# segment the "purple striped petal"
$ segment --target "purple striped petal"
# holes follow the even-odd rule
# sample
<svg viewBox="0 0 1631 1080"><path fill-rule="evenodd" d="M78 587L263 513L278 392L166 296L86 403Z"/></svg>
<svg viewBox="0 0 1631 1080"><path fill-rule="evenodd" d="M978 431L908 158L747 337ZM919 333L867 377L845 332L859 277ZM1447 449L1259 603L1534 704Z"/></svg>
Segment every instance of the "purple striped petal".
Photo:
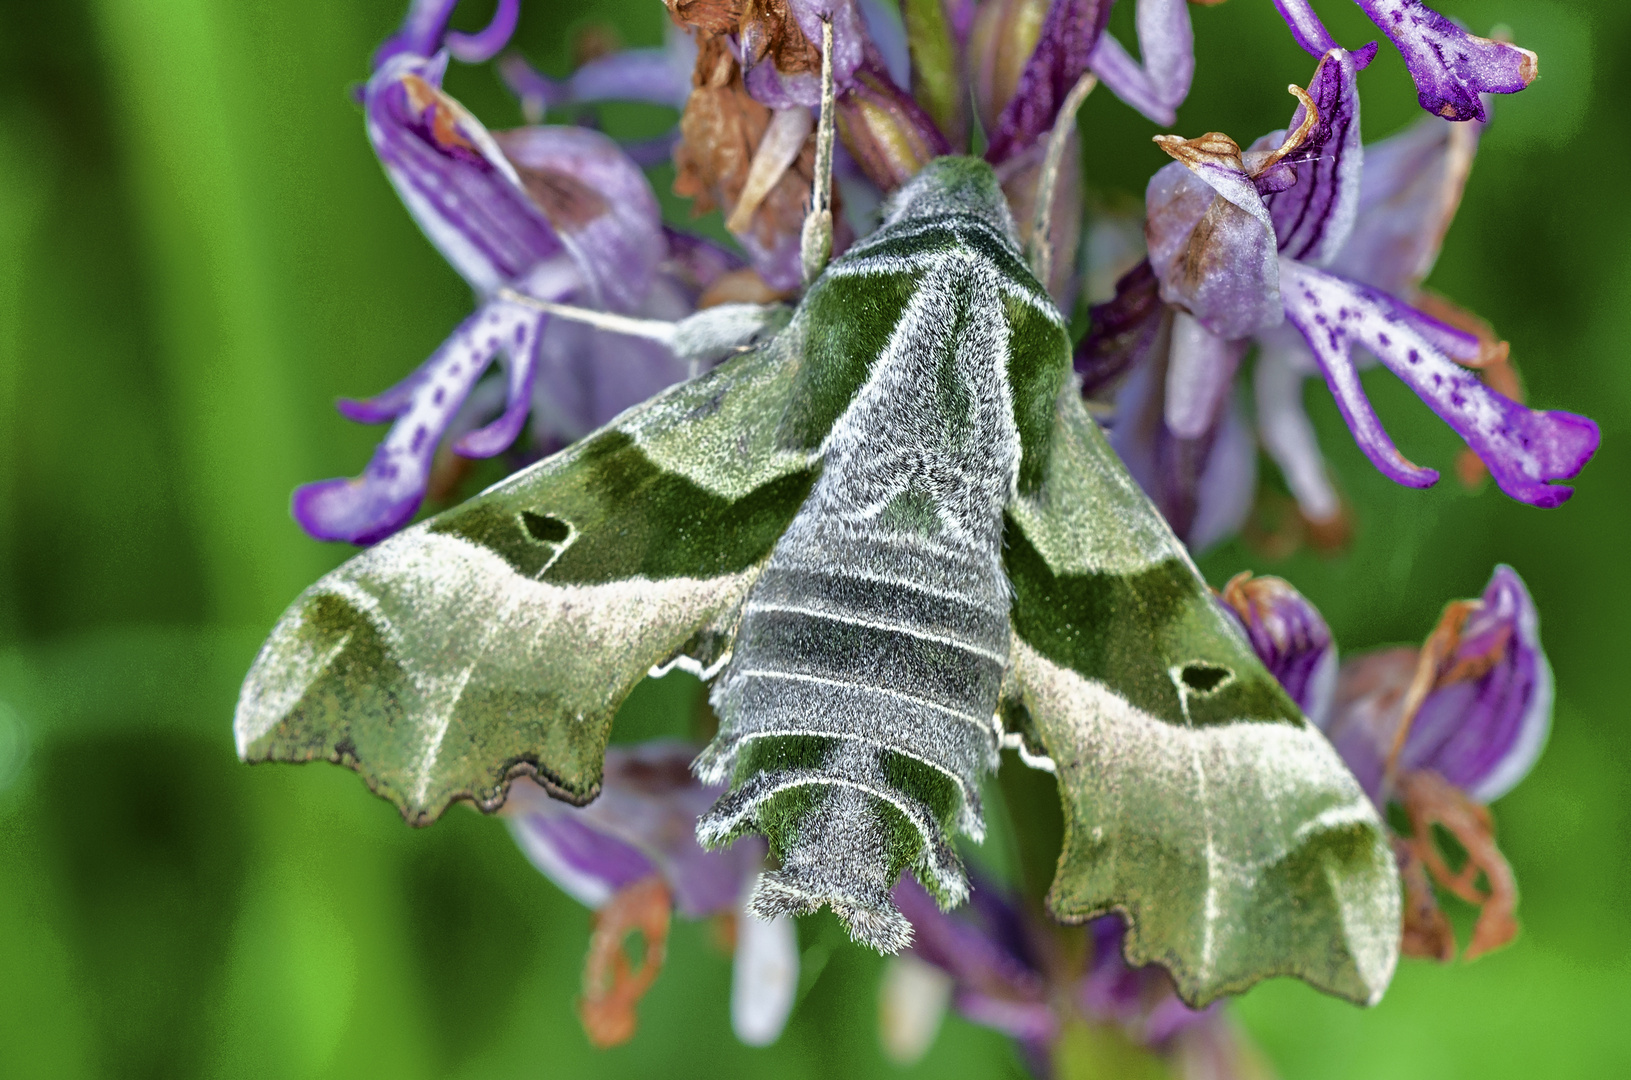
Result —
<svg viewBox="0 0 1631 1080"><path fill-rule="evenodd" d="M387 61L370 80L364 93L368 136L392 184L425 234L457 271L479 292L488 293L562 251L563 247L549 221L528 196L516 172L487 130L456 101L439 89L443 64L404 52Z"/></svg>
<svg viewBox="0 0 1631 1080"><path fill-rule="evenodd" d="M1273 229L1265 206L1241 163L1238 148L1224 136L1211 136L1187 142L1170 137L1162 147L1180 160L1164 167L1153 176L1146 191L1146 231L1150 264L1161 283L1161 299L1189 311L1208 331L1227 339L1238 339L1280 323L1284 317Z"/></svg>
<svg viewBox="0 0 1631 1080"><path fill-rule="evenodd" d="M1266 198L1282 255L1321 267L1336 257L1352 230L1360 199L1363 160L1356 76L1375 57L1375 43L1356 53L1334 48L1322 57L1307 90L1318 115L1304 142L1284 160L1297 178L1292 186ZM1307 108L1299 103L1289 126L1294 131L1305 122Z"/></svg>
<svg viewBox="0 0 1631 1080"><path fill-rule="evenodd" d="M1099 398L1131 371L1151 360L1167 346L1168 312L1159 295L1160 284L1147 258L1117 279L1115 297L1090 309L1091 329L1076 349L1074 363L1084 397Z"/></svg>
<svg viewBox="0 0 1631 1080"><path fill-rule="evenodd" d="M1419 0L1355 0L1400 51L1418 89L1418 100L1424 109L1450 120L1486 120L1486 114L1480 93L1512 93L1524 89L1538 74L1538 58L1530 50L1472 35Z"/></svg>
<svg viewBox="0 0 1631 1080"><path fill-rule="evenodd" d="M518 174L520 184L548 219L574 261L583 286L577 302L593 307L630 313L642 303L667 252L660 208L646 176L609 137L587 128L539 126L496 132L495 140Z"/></svg>
<svg viewBox="0 0 1631 1080"><path fill-rule="evenodd" d="M986 158L994 164L1001 163L1027 150L1049 131L1066 96L1087 67L1108 19L1112 0L1053 0L1036 46L1020 76L1015 93L1002 110L990 132Z"/></svg>
<svg viewBox="0 0 1631 1080"><path fill-rule="evenodd" d="M1365 161L1354 230L1330 267L1332 271L1410 300L1431 269L1462 197L1483 127L1481 122L1454 123L1428 116L1409 129L1365 148Z"/></svg>
<svg viewBox="0 0 1631 1080"><path fill-rule="evenodd" d="M1221 593L1220 601L1244 629L1255 653L1305 714L1323 729L1329 724L1338 671L1337 650L1331 631L1319 611L1288 582L1273 576L1253 577L1244 573L1231 580Z"/></svg>
<svg viewBox="0 0 1631 1080"><path fill-rule="evenodd" d="M1417 713L1399 757L1400 772L1432 770L1479 801L1488 802L1506 793L1529 772L1543 748L1550 726L1553 692L1552 673L1538 636L1538 614L1517 572L1498 565L1480 600L1474 603L1455 634L1450 652L1439 662L1431 688ZM1410 647L1373 651L1343 662L1329 734L1347 764L1374 800L1381 800L1386 762L1397 737L1404 701L1418 670L1421 652Z"/></svg>
<svg viewBox="0 0 1631 1080"><path fill-rule="evenodd" d="M537 361L539 339L548 320L543 314L495 298L465 320L413 377L370 402L350 404L344 411L355 419L396 421L360 478L336 479L302 485L292 496L292 514L304 530L318 539L370 544L386 537L410 521L423 499L435 450L473 386L496 356L506 365L510 404L504 415L488 427L461 437L458 449L468 456L490 456L510 444L524 421Z"/></svg>
<svg viewBox="0 0 1631 1080"><path fill-rule="evenodd" d="M1117 97L1159 125L1169 125L1175 122L1175 111L1188 95L1194 71L1193 35L1187 0L1138 0L1135 11L1135 25L1142 62L1135 61L1111 34L1102 34L1089 57L1089 66Z"/></svg>
<svg viewBox="0 0 1631 1080"><path fill-rule="evenodd" d="M564 864L588 880L601 882L607 898L623 885L655 870L664 877L680 914L693 918L738 910L744 891L763 863L763 842L748 837L723 850L705 851L695 841L695 820L723 791L701 785L689 772L696 748L666 739L630 746L611 746L606 752L602 792L594 802L579 808L553 798L538 785L523 781L514 785L505 809L518 842L538 868L582 900L586 891L557 875ZM562 838L576 846L563 851Z"/></svg>
<svg viewBox="0 0 1631 1080"><path fill-rule="evenodd" d="M1410 464L1393 446L1364 395L1351 354L1354 346L1363 346L1399 377L1463 438L1485 464L1501 489L1514 498L1543 508L1559 505L1572 494L1572 489L1552 482L1574 477L1594 453L1599 441L1598 427L1587 418L1564 412L1535 412L1496 393L1446 356L1441 345L1460 342L1462 347L1476 348L1476 340L1425 316L1387 294L1283 258L1281 265L1287 316L1309 343L1351 431L1369 458L1387 476L1409 486L1426 487L1437 481L1437 472Z"/></svg>
<svg viewBox="0 0 1631 1080"><path fill-rule="evenodd" d="M1473 671L1487 663L1489 668L1473 678L1443 680L1423 704L1401 754L1401 767L1409 770L1432 769L1476 799L1486 803L1502 796L1528 774L1543 748L1550 726L1553 698L1552 674L1538 635L1538 613L1519 575L1503 564L1496 568L1478 607L1461 628L1457 649L1447 665L1451 670L1465 662Z"/></svg>

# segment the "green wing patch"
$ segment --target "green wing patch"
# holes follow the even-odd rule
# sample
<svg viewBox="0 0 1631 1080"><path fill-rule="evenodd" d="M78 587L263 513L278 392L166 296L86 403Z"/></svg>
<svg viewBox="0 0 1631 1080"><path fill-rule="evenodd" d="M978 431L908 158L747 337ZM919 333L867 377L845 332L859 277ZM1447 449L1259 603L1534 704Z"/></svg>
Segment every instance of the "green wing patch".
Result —
<svg viewBox="0 0 1631 1080"><path fill-rule="evenodd" d="M240 756L249 761L336 761L354 769L413 824L429 824L457 799L496 810L515 775L534 775L558 796L581 805L598 795L604 746L618 705L651 668L685 656L705 667L726 652L740 603L774 544L808 494L817 468L808 455L779 450L774 436L794 381L795 343L779 338L622 415L601 431L451 510L362 552L301 595L278 623L246 678L235 719Z"/></svg>
<svg viewBox="0 0 1631 1080"><path fill-rule="evenodd" d="M1004 713L1032 733L1055 766L1066 825L1065 843L1048 903L1057 916L1074 922L1116 910L1128 919L1127 959L1166 966L1185 1000L1197 1006L1275 975L1295 975L1328 992L1367 1004L1379 998L1396 965L1400 926L1399 886L1394 860L1375 810L1330 744L1307 722L1216 604L1186 553L1127 474L1074 393L1061 394L1052 457L1040 492L1014 501L1008 518L1005 560L1014 591L1014 640Z"/></svg>

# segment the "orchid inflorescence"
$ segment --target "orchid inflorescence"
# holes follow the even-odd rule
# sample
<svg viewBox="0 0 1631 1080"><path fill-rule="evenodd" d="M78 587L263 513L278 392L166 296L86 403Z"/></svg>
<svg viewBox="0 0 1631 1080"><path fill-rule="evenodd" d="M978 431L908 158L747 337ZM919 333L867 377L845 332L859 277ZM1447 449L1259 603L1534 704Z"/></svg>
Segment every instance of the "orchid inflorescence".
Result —
<svg viewBox="0 0 1631 1080"><path fill-rule="evenodd" d="M551 303L635 318L673 320L721 303L789 298L801 288L801 230L814 172L824 23L830 26L838 140L836 250L870 230L880 201L938 155L978 151L995 167L1023 234L1033 220L1049 222L1047 289L1068 313L1082 278L1084 190L1074 151L1066 152L1047 215L1034 213L1047 140L1066 96L1086 72L1151 121L1171 125L1195 71L1188 0L1136 0L1137 59L1106 30L1110 0L665 0L673 22L664 47L604 53L557 81L508 48L520 0L500 0L490 26L471 34L448 28L456 0L415 0L400 29L376 51L362 97L370 142L411 215L476 293L476 311L407 379L371 399L340 403L348 419L392 425L361 477L308 484L294 494L294 516L312 536L369 545L403 528L425 501L438 453L529 460L557 450L698 370L665 342L557 317ZM1477 37L1416 0L1356 0L1403 56L1428 116L1407 131L1367 146L1360 140L1358 80L1379 47L1343 48L1303 0L1275 0L1295 40L1315 61L1286 127L1244 145L1221 133L1156 138L1173 160L1148 181L1141 253L1120 257L1114 297L1092 307L1075 372L1124 462L1181 538L1197 551L1239 532L1254 502L1258 445L1273 459L1311 528L1336 528L1344 512L1301 402L1304 379L1321 376L1359 447L1386 477L1419 488L1439 478L1396 450L1367 400L1358 368L1379 361L1452 427L1506 495L1540 507L1558 506L1599 440L1590 419L1525 406L1505 348L1479 319L1422 290L1459 201L1493 95L1520 91L1536 77L1536 55L1507 42ZM1406 890L1404 950L1447 960L1457 948L1433 884L1480 907L1469 956L1511 939L1516 893L1485 808L1533 766L1551 719L1551 681L1532 602L1516 572L1501 566L1480 599L1453 603L1422 649L1382 650L1339 661L1330 629L1310 603L1279 578L1236 578L1218 596L1267 667L1334 744L1379 809L1399 803L1411 828L1394 841ZM690 777L697 746L669 742L611 749L599 800L577 809L519 781L505 812L523 852L564 890L598 912L583 1001L585 1029L601 1044L632 1035L635 1004L659 966L670 912L729 921L737 953L734 1023L745 1042L774 1040L792 1007L800 957L792 924L744 915L745 896L767 853L756 838L704 853L691 826L719 793ZM976 875L970 910L947 915L908 877L894 894L916 937L885 980L886 1043L902 1058L923 1052L945 1008L1012 1035L1040 1068L1086 1022L1197 1075L1246 1075L1252 1054L1218 1007L1189 1010L1160 969L1125 965L1119 915L1066 931L1004 886ZM492 132L441 88L448 63L495 63L531 124ZM604 101L642 101L681 110L676 131L654 140L622 144L586 124L544 124L554 113ZM734 249L665 225L644 167L672 156L676 191L700 211L721 209ZM1252 349L1252 420L1233 389ZM630 963L621 942L635 930L648 942L643 966ZM1455 869L1434 832L1447 830L1466 853Z"/></svg>

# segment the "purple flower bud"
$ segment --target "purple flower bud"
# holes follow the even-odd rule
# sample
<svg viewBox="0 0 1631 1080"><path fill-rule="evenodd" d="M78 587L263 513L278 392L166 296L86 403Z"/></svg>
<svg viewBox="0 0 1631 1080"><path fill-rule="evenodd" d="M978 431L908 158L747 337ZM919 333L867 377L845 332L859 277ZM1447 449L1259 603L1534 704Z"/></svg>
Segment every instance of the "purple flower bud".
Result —
<svg viewBox="0 0 1631 1080"><path fill-rule="evenodd" d="M1317 609L1289 583L1277 577L1254 577L1244 572L1229 581L1219 597L1223 605L1243 627L1255 653L1305 714L1321 729L1328 724L1338 674L1337 649L1329 627Z"/></svg>
<svg viewBox="0 0 1631 1080"><path fill-rule="evenodd" d="M926 112L882 70L866 64L855 72L855 85L838 99L837 132L865 176L883 192L891 192L913 176L932 158L951 153L950 144Z"/></svg>
<svg viewBox="0 0 1631 1080"><path fill-rule="evenodd" d="M1432 770L1479 802L1488 802L1507 792L1529 772L1543 747L1550 725L1553 686L1550 667L1539 640L1537 612L1519 576L1510 567L1498 566L1480 600L1452 603L1424 651L1408 648L1379 650L1347 660L1342 667L1328 735L1374 800L1382 798L1386 769L1415 685L1420 701L1397 759L1398 773Z"/></svg>
<svg viewBox="0 0 1631 1080"><path fill-rule="evenodd" d="M695 841L695 821L724 790L703 786L692 777L689 767L696 748L681 743L660 740L632 746L608 747L601 795L586 806L576 807L552 797L534 782L516 781L504 809L517 842L537 868L585 905L598 908L620 889L652 873L660 873L673 895L677 911L689 918L739 910L745 891L762 866L763 841L748 837L725 849L705 852Z"/></svg>

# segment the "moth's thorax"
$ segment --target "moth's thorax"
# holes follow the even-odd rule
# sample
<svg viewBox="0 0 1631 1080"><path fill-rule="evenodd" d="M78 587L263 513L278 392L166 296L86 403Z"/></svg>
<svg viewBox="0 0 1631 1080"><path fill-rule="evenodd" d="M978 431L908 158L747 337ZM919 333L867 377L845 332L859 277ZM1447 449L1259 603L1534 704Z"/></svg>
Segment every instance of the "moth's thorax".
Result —
<svg viewBox="0 0 1631 1080"><path fill-rule="evenodd" d="M717 841L744 831L764 831L783 867L765 878L756 902L765 913L831 904L857 935L880 947L899 948L906 930L888 895L901 869L911 865L929 887L950 901L967 892L962 870L949 841L952 832L984 833L977 795L980 775L994 766L999 736L993 719L1009 645L1009 590L1000 559L1004 508L1016 491L1025 450L1015 407L1013 348L1032 341L1014 332L1013 307L1032 312L1026 289L992 253L1012 247L978 222L904 224L833 267L818 288L862 287L882 263L890 275L910 261L911 289L873 293L874 310L893 295L903 299L894 313L871 312L887 324L869 361L843 355L860 344L853 334L826 356L862 373L820 444L822 474L747 597L730 662L713 693L722 728L702 762L709 780L733 779L733 790L700 825L705 838ZM928 237L928 257L915 259L910 248ZM807 341L825 328L807 325Z"/></svg>

